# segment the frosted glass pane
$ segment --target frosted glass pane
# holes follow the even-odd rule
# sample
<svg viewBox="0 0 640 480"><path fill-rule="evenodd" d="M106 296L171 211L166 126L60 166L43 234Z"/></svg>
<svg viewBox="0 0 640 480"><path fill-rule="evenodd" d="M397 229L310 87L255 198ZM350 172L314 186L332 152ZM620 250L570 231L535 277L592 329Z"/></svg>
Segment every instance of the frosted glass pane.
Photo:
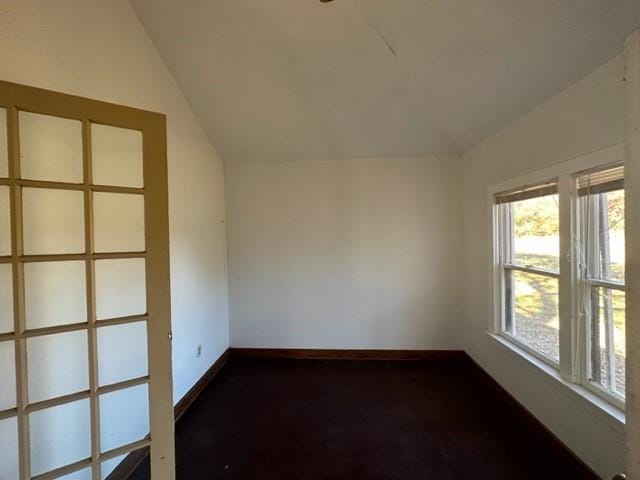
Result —
<svg viewBox="0 0 640 480"><path fill-rule="evenodd" d="M82 142L81 121L25 112L19 112L19 124L21 171L22 178L29 179L81 183L83 179Z"/></svg>
<svg viewBox="0 0 640 480"><path fill-rule="evenodd" d="M146 296L145 259L100 260L95 262L96 306L96 315L99 320L140 314L146 313Z"/></svg>
<svg viewBox="0 0 640 480"><path fill-rule="evenodd" d="M57 468L90 457L90 422L89 401L86 399L75 402L35 412L29 415L32 476Z"/></svg>
<svg viewBox="0 0 640 480"><path fill-rule="evenodd" d="M25 254L44 254L81 253L85 252L84 233L84 203L83 192L76 191L30 188L24 188L23 193L23 210L24 250Z"/></svg>
<svg viewBox="0 0 640 480"><path fill-rule="evenodd" d="M31 329L49 326L77 323L83 323L87 321L86 301L86 278L85 263L81 261L70 261L66 262L42 262L28 263L24 265L26 329Z"/></svg>
<svg viewBox="0 0 640 480"><path fill-rule="evenodd" d="M92 149L93 171L93 184L135 187L143 187L143 178L142 133L138 131L102 125L92 124Z"/></svg>
<svg viewBox="0 0 640 480"><path fill-rule="evenodd" d="M57 480L91 480L91 468L85 468L85 469L57 478Z"/></svg>
<svg viewBox="0 0 640 480"><path fill-rule="evenodd" d="M136 323L102 327L97 330L99 381L101 386L144 376L148 374L147 339L146 322L136 322Z"/></svg>
<svg viewBox="0 0 640 480"><path fill-rule="evenodd" d="M0 479L7 480L18 480L18 449L17 422L16 418L8 418L10 419L0 420Z"/></svg>
<svg viewBox="0 0 640 480"><path fill-rule="evenodd" d="M96 252L137 252L145 250L144 213L144 195L102 193L96 192L93 197L94 205L94 239Z"/></svg>
<svg viewBox="0 0 640 480"><path fill-rule="evenodd" d="M101 480L106 480L109 474L111 474L116 467L123 461L126 455L122 455L102 462L101 467Z"/></svg>
<svg viewBox="0 0 640 480"><path fill-rule="evenodd" d="M61 396L89 389L88 366L87 331L75 331L65 333L27 338L28 396L30 403Z"/></svg>
<svg viewBox="0 0 640 480"><path fill-rule="evenodd" d="M148 401L148 389L146 384L100 396L100 440L102 452L133 442L140 440L147 436L149 432Z"/></svg>
<svg viewBox="0 0 640 480"><path fill-rule="evenodd" d="M16 394L15 371L15 348L14 341L4 341L0 343L0 411L10 409L16 407Z"/></svg>
<svg viewBox="0 0 640 480"><path fill-rule="evenodd" d="M6 109L0 107L0 177L8 177L8 154L7 131L7 114Z"/></svg>
<svg viewBox="0 0 640 480"><path fill-rule="evenodd" d="M14 331L13 312L13 293L12 266L9 264L0 264L0 333L6 333Z"/></svg>
<svg viewBox="0 0 640 480"><path fill-rule="evenodd" d="M11 255L11 231L10 208L10 189L6 186L0 186L0 256L7 256Z"/></svg>

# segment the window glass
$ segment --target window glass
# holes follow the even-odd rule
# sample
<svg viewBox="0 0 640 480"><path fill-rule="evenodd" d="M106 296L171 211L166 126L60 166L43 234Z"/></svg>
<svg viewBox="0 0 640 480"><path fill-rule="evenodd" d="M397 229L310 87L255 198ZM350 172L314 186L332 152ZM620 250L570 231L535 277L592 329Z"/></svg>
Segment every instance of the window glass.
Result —
<svg viewBox="0 0 640 480"><path fill-rule="evenodd" d="M514 263L554 271L559 271L559 218L558 195L548 195L511 203L514 241Z"/></svg>
<svg viewBox="0 0 640 480"><path fill-rule="evenodd" d="M142 132L138 131L97 124L91 124L93 175L94 184L133 187L143 187L143 143Z"/></svg>
<svg viewBox="0 0 640 480"><path fill-rule="evenodd" d="M8 177L9 172L8 165L8 154L7 131L7 110L4 108L0 108L0 177Z"/></svg>
<svg viewBox="0 0 640 480"><path fill-rule="evenodd" d="M558 280L552 277L513 270L509 276L511 280L509 285L510 295L512 299L512 317L511 334L528 346L554 360L559 362L559 326L558 303Z"/></svg>
<svg viewBox="0 0 640 480"><path fill-rule="evenodd" d="M578 259L581 286L578 290L581 319L586 318L588 337L587 377L590 382L619 398L625 398L625 362L626 358L625 341L625 233L624 229L625 209L625 198L622 182L624 170L621 166L582 175L578 178L579 208L580 255Z"/></svg>
<svg viewBox="0 0 640 480"><path fill-rule="evenodd" d="M559 363L559 309L558 286L559 258L559 202L557 190L528 189L520 193L511 193L499 199L498 213L500 220L500 248L504 282L504 319L503 324L505 332L554 363Z"/></svg>
<svg viewBox="0 0 640 480"><path fill-rule="evenodd" d="M12 244L11 239L11 231L10 196L10 188L6 186L0 186L0 256L7 256L11 255Z"/></svg>
<svg viewBox="0 0 640 480"><path fill-rule="evenodd" d="M83 178L82 141L82 125L81 121L21 111L19 117L20 157L22 178L36 180L82 183Z"/></svg>
<svg viewBox="0 0 640 480"><path fill-rule="evenodd" d="M605 245L601 252L603 256L602 260L604 267L602 273L603 278L612 280L624 283L625 277L625 234L624 209L625 205L624 198L624 189L606 193L598 195L602 200L606 214L602 216L606 223L602 228L601 238Z"/></svg>
<svg viewBox="0 0 640 480"><path fill-rule="evenodd" d="M590 380L615 394L624 397L625 393L625 360L626 356L625 341L625 293L621 291L603 288L593 288L591 302L592 319L590 332L591 336L590 375Z"/></svg>
<svg viewBox="0 0 640 480"><path fill-rule="evenodd" d="M89 398L36 411L29 414L31 473L35 476L49 471L88 458L91 454L90 417Z"/></svg>
<svg viewBox="0 0 640 480"><path fill-rule="evenodd" d="M626 334L625 329L626 302L625 267L625 210L624 165L617 163L563 175L550 180L503 191L494 196L494 261L496 277L497 321L498 330L506 339L552 366L579 373L576 381L618 407L622 407L625 397ZM560 331L565 327L580 355L560 355ZM560 203L566 206L571 216L561 225ZM567 246L566 251L560 251L560 243ZM568 313L561 318L560 311Z"/></svg>
<svg viewBox="0 0 640 480"><path fill-rule="evenodd" d="M2 441L0 451L0 478L5 479L19 479L18 441L17 418L15 417L0 420L0 438Z"/></svg>
<svg viewBox="0 0 640 480"><path fill-rule="evenodd" d="M102 452L108 451L121 446L141 440L149 434L149 399L148 386L144 384L134 387L105 394L100 396L100 445Z"/></svg>

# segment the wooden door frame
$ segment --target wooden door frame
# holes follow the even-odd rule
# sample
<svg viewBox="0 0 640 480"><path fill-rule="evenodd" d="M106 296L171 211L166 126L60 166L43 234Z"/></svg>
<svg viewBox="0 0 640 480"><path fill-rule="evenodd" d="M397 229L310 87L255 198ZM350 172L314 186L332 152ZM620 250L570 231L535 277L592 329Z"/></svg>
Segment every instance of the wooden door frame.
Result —
<svg viewBox="0 0 640 480"><path fill-rule="evenodd" d="M77 393L73 399L89 398L91 410L91 457L52 472L57 476L92 466L93 479L99 474L101 462L150 445L153 480L173 480L175 476L171 339L167 160L166 137L166 116L162 114L8 82L0 81L0 106L7 109L7 132L9 151L9 179L1 178L0 184L11 189L12 249L10 257L0 257L0 262L14 265L14 333L0 335L3 341L14 341L16 356L16 408L0 413L0 419L16 417L18 421L19 468L21 480L31 479L28 417L33 408L27 401L26 362L26 338L33 333L26 330L25 320L23 270L24 262L52 260L82 260L86 261L88 318L85 326L70 326L63 331L87 329L88 335L90 391ZM146 319L148 340L148 378L150 436L144 440L101 454L99 440L99 394L124 388L125 382L117 388L99 387L97 379L96 330L98 325L107 325L96 320L93 284L93 261L101 259L146 257L147 314L135 318L113 319L112 324ZM82 121L84 182L80 184L24 180L20 176L18 111L25 111ZM84 192L85 223L85 254L25 256L22 251L21 190L24 186L75 190ZM135 255L116 253L97 254L93 252L93 222L92 191L119 193L143 193L145 200L145 252ZM142 131L143 140L143 188L136 188L93 185L91 171L91 123L100 124ZM39 330L39 335L56 332L56 326ZM48 473L35 478L52 478L52 474ZM139 380L128 385L144 383ZM44 403L42 409L52 405Z"/></svg>

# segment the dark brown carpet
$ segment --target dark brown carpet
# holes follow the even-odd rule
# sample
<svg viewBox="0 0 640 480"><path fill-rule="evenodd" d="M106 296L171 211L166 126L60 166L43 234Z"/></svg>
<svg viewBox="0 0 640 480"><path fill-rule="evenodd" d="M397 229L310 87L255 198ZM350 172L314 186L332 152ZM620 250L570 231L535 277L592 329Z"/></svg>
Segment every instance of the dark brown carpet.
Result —
<svg viewBox="0 0 640 480"><path fill-rule="evenodd" d="M575 459L554 448L542 430L528 420L471 362L433 363L414 361L343 361L251 359L234 358L223 369L182 418L176 428L177 479L306 479L453 480L486 479L501 480L581 479L592 478ZM148 463L143 463L132 478L139 480L148 478Z"/></svg>

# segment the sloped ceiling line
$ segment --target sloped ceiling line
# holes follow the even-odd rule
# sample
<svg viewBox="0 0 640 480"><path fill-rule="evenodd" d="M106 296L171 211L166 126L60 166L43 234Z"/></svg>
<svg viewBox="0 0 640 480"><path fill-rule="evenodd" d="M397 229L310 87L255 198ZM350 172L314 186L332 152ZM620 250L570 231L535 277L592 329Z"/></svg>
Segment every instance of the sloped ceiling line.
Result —
<svg viewBox="0 0 640 480"><path fill-rule="evenodd" d="M359 0L351 0L354 6L371 28L379 36L393 56L401 72L409 80L411 75L409 70L404 63L391 43L381 29L367 14L365 9L358 5ZM445 142L450 145L450 149L449 153L454 153L461 156L462 151L458 144L446 127L442 115L438 115L438 121L442 126L440 131ZM433 104L436 104L426 84L417 83L424 94L425 98L430 98Z"/></svg>
<svg viewBox="0 0 640 480"><path fill-rule="evenodd" d="M134 9L224 162L246 161L255 162L329 160L459 153L463 151L561 91L620 53L625 35L640 25L640 2L636 0L459 0L437 1L411 0L336 0L327 4L314 0L196 0L131 0Z"/></svg>

